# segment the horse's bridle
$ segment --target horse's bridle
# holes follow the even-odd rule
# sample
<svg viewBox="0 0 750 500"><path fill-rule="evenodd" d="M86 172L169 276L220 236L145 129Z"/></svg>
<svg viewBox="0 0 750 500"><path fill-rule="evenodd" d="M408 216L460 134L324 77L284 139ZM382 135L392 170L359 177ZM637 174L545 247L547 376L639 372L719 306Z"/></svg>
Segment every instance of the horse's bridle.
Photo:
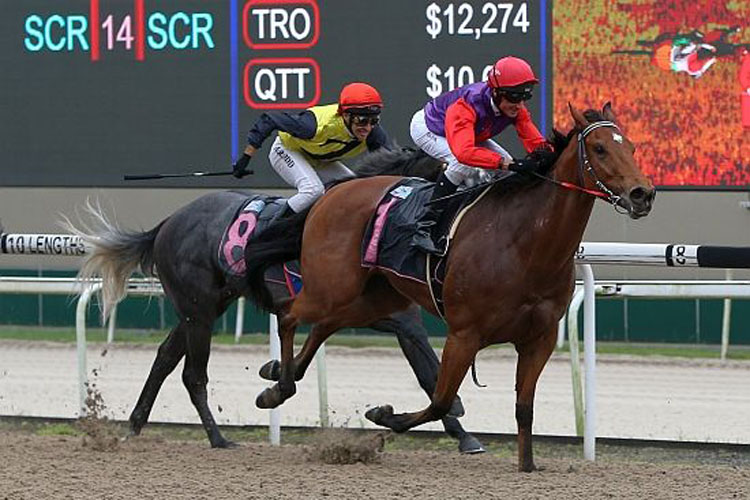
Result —
<svg viewBox="0 0 750 500"><path fill-rule="evenodd" d="M619 127L612 121L599 121L590 124L577 134L577 140L579 176L580 186L569 182L561 181L539 174L534 173L537 176L567 189L580 191L602 199L613 205L616 211L626 210L619 205L622 197L614 193L603 183L599 179L589 159L585 144L585 137L598 128L609 127L620 131ZM590 189L583 187L585 181L584 176L584 170L591 176L598 190Z"/></svg>

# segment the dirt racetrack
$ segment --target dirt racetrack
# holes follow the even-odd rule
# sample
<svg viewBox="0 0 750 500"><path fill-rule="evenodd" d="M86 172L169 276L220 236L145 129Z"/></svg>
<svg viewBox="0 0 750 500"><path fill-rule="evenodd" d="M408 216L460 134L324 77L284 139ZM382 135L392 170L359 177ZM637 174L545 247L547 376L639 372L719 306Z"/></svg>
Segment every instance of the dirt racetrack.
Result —
<svg viewBox="0 0 750 500"><path fill-rule="evenodd" d="M515 442L484 441L489 453L462 457L448 438L437 440L416 432L392 438L374 463L328 464L313 456L314 440L309 434L295 440L294 432L282 431L282 447L266 445L264 431L251 431L249 435L226 435L242 445L232 450L210 450L202 431L165 434L158 425L147 426L142 437L97 451L65 431L40 432L0 418L0 499L237 498L547 498L562 499L585 498L715 499L750 498L750 452L740 444L723 451L684 448L670 449L597 445L597 462L584 462L580 445L551 445L538 438L535 442L536 463L545 469L528 475L516 472ZM600 380L600 436L748 443L748 366L746 362L722 364L709 361L601 358L598 364ZM0 350L0 415L73 417L77 410L73 346L7 341ZM363 427L358 417L370 401L395 402L403 409L418 406L422 397L400 354L386 350L358 350L330 348L328 361L331 416L334 426ZM248 410L255 393L265 385L252 371L268 355L259 347L217 347L211 357L211 401L219 423L264 425L268 414ZM91 346L89 352L91 377L104 397L104 416L124 421L152 359L156 347ZM491 386L481 391L468 383L461 386L468 413L462 420L471 431L515 432L512 411L514 356L502 351L487 351L480 357L480 378ZM564 357L555 357L545 371L538 395L535 434L572 435L569 364ZM156 421L197 422L177 373L169 378L155 409ZM283 425L316 425L317 410L314 372L282 413Z"/></svg>
<svg viewBox="0 0 750 500"><path fill-rule="evenodd" d="M311 458L302 445L284 445L278 448L252 441L232 450L211 450L203 440L171 440L147 435L121 444L113 451L96 451L83 446L80 436L42 436L8 428L0 432L0 457L4 465L0 471L0 499L25 500L44 498L89 499L122 499L145 498L175 499L284 498L305 499L336 498L356 499L375 498L447 498L600 499L604 498L633 499L726 499L750 497L750 467L747 462L715 464L678 463L666 461L647 462L647 453L634 460L616 456L600 458L595 464L577 458L548 458L537 453L536 462L545 469L531 474L517 473L513 451L505 447L490 446L490 453L464 457L453 451L385 450L376 462L332 465Z"/></svg>

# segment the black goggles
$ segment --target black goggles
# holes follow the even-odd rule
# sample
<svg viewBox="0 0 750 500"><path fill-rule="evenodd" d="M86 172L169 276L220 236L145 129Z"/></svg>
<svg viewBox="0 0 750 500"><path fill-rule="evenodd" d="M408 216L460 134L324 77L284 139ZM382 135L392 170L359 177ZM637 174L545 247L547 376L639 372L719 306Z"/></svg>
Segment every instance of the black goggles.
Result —
<svg viewBox="0 0 750 500"><path fill-rule="evenodd" d="M534 95L530 92L514 92L502 91L498 94L503 97L510 102L515 104L530 100Z"/></svg>
<svg viewBox="0 0 750 500"><path fill-rule="evenodd" d="M363 115L351 114L351 123L356 126L364 126L369 124L374 127L379 124L380 120L380 116L376 115Z"/></svg>

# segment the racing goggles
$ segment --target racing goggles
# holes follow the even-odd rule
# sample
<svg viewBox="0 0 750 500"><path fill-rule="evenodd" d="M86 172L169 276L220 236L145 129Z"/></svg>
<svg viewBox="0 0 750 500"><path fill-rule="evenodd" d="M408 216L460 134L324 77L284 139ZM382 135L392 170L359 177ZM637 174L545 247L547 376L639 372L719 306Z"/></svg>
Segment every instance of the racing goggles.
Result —
<svg viewBox="0 0 750 500"><path fill-rule="evenodd" d="M509 92L505 91L500 93L500 95L510 102L516 104L526 101L530 100L534 95L530 92Z"/></svg>
<svg viewBox="0 0 750 500"><path fill-rule="evenodd" d="M380 115L367 115L351 114L351 121L352 125L359 126L365 126L369 124L374 127L378 125L380 121Z"/></svg>

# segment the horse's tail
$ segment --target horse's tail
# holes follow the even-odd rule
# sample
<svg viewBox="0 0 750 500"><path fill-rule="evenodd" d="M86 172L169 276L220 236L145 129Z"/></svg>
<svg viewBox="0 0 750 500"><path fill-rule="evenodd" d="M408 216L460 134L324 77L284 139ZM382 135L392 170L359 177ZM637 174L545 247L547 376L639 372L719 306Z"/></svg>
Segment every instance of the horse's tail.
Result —
<svg viewBox="0 0 750 500"><path fill-rule="evenodd" d="M265 273L271 266L299 259L301 253L302 237L304 226L309 210L309 208L299 213L280 219L261 232L256 237L252 237L245 250L246 274L250 297L258 306L267 311L271 312L275 311L272 295L266 284Z"/></svg>
<svg viewBox="0 0 750 500"><path fill-rule="evenodd" d="M89 250L89 254L79 272L77 277L83 282L88 282L101 277L102 283L101 293L102 316L105 321L117 303L123 299L126 293L127 281L131 274L139 267L145 275L154 275L153 251L155 238L163 222L151 230L146 232L128 231L121 229L105 215L100 205L87 201L83 209L84 213L92 222L86 223L79 216L79 226L74 225L69 218L63 216L62 227L81 238Z"/></svg>

